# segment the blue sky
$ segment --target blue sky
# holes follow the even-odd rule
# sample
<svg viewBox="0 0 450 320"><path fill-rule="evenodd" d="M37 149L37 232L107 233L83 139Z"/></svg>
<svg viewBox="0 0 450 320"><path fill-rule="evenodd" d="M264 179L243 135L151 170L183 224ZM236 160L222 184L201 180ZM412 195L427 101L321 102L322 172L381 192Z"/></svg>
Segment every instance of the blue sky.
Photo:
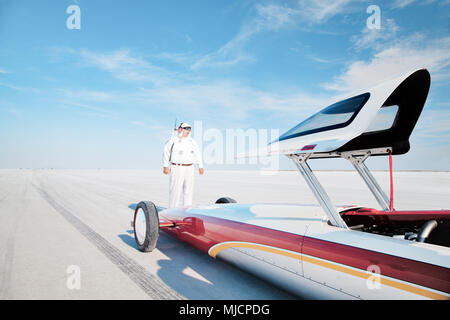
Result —
<svg viewBox="0 0 450 320"><path fill-rule="evenodd" d="M332 102L333 98L378 83L382 80L417 67L427 67L432 75L432 87L424 110L411 139L412 148L409 154L394 158L395 169L408 170L450 170L450 0L401 0L372 2L355 0L242 1L196 1L0 0L0 168L95 168L160 169L162 146L170 135L175 118L189 122L202 121L203 130L232 128L277 129L283 132ZM381 11L380 29L367 29L367 8L375 3ZM72 4L80 7L80 29L67 29L66 20L72 15L65 10ZM368 163L375 169L387 169L387 159L378 159ZM318 168L348 168L333 163L319 164ZM237 165L224 166L211 163L210 168L240 169ZM282 169L295 169L287 160L281 160Z"/></svg>

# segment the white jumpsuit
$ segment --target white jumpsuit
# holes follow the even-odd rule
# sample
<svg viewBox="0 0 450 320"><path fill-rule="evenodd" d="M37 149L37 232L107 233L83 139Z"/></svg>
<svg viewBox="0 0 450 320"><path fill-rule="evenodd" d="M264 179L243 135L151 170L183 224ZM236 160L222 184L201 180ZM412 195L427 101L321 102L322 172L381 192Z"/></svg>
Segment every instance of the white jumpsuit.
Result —
<svg viewBox="0 0 450 320"><path fill-rule="evenodd" d="M169 207L191 206L193 197L194 183L195 164L197 164L199 168L203 168L203 164L201 154L197 143L189 136L181 139L179 136L172 137L166 144L164 148L163 159L163 163L164 167L170 167L169 192ZM181 201L181 197L183 194L183 204ZM181 164L186 164L189 166L184 166Z"/></svg>

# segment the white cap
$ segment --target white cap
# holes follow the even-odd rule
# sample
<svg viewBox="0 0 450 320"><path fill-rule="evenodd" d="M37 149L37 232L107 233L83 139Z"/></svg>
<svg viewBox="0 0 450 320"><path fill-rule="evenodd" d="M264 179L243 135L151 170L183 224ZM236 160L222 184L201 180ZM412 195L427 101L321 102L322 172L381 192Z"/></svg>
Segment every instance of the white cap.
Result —
<svg viewBox="0 0 450 320"><path fill-rule="evenodd" d="M180 124L180 127L183 128L191 128L191 125L187 123L184 122Z"/></svg>

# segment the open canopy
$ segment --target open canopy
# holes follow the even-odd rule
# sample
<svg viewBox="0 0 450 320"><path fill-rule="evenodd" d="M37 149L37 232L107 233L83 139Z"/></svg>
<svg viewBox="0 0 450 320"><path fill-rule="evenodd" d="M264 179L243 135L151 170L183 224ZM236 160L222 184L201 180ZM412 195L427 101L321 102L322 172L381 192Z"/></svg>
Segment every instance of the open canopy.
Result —
<svg viewBox="0 0 450 320"><path fill-rule="evenodd" d="M256 156L280 154L289 155L307 153L312 154L311 158L335 157L344 152L352 152L362 150L378 150L371 155L380 155L387 154L388 149L394 154L404 154L410 150L409 138L423 109L430 88L430 73L425 69L420 69L385 82L365 91L330 105L297 125L283 134L277 139L269 144L267 150L261 150L250 152L245 156Z"/></svg>

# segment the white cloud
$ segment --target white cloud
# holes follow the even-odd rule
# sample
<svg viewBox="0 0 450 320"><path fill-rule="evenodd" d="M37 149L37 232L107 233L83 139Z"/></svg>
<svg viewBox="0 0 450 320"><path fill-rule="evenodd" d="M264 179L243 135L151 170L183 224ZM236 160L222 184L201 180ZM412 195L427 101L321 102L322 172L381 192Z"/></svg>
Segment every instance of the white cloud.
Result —
<svg viewBox="0 0 450 320"><path fill-rule="evenodd" d="M423 139L430 143L435 144L441 144L450 145L450 111L446 109L442 110L442 109L435 110L431 109L424 109L423 113L421 117L418 122L417 128L415 131L415 139ZM449 105L447 102L447 106Z"/></svg>
<svg viewBox="0 0 450 320"><path fill-rule="evenodd" d="M276 30L282 28L286 26L294 23L297 18L301 13L301 11L296 9L285 6L271 4L265 6L261 5L257 5L256 8L258 15L255 20L256 24L256 30L260 31L263 30Z"/></svg>
<svg viewBox="0 0 450 320"><path fill-rule="evenodd" d="M198 70L207 67L222 68L226 67L230 67L239 63L246 61L252 61L252 57L241 50L236 50L237 46L236 43L227 43L226 45L215 52L207 54L203 56L199 57L193 61L190 67L193 70Z"/></svg>
<svg viewBox="0 0 450 320"><path fill-rule="evenodd" d="M140 85L140 89L133 91L128 90L124 92L103 90L54 88L54 92L59 96L60 106L82 109L87 114L101 117L119 118L121 113L110 111L111 106L129 105L143 107L154 110L159 116L166 110L175 115L183 109L199 118L209 114L214 110L216 117L236 121L244 121L249 118L254 110L267 112L280 111L290 114L310 113L311 108L319 108L329 101L325 98L314 96L306 92L295 92L286 90L284 93L263 91L237 81L208 81L191 71L184 74L174 73L162 67L153 67L154 59L167 59L162 55L145 58L129 49L125 49L108 52L95 52L84 49L80 50L65 49L64 53L69 53L78 57L80 61L77 66L86 67L91 67L108 72L111 76L123 81L133 81ZM276 11L265 12L264 19L272 20L267 16L274 16ZM281 22L276 27L281 27L285 20L282 15L274 19ZM184 61L190 57L177 54L174 58ZM130 124L139 125L137 121L128 120ZM216 60L215 63L227 63L227 61ZM246 37L245 33L241 33L241 37Z"/></svg>
<svg viewBox="0 0 450 320"><path fill-rule="evenodd" d="M256 35L264 31L273 30L278 30L294 23L296 17L300 12L290 7L270 4L265 6L261 5L256 5L256 17L243 24L235 37L230 40L217 50L213 52L197 58L190 67L195 70L206 67L228 67L244 61L251 61L252 57L244 51L245 45Z"/></svg>
<svg viewBox="0 0 450 320"><path fill-rule="evenodd" d="M138 126L142 126L143 127L145 126L145 122L141 121L130 121L130 124Z"/></svg>
<svg viewBox="0 0 450 320"><path fill-rule="evenodd" d="M143 58L134 56L131 54L130 50L126 49L119 50L111 53L97 53L84 49L79 52L83 60L83 64L89 66L94 66L111 73L116 78L126 81L137 81L152 82L153 84L160 85L168 81L171 75L167 70L151 64Z"/></svg>
<svg viewBox="0 0 450 320"><path fill-rule="evenodd" d="M394 8L403 8L415 2L417 0L394 0L392 6Z"/></svg>
<svg viewBox="0 0 450 320"><path fill-rule="evenodd" d="M0 86L7 87L7 88L19 91L25 91L26 89L22 87L14 85L8 83L0 82Z"/></svg>
<svg viewBox="0 0 450 320"><path fill-rule="evenodd" d="M80 112L85 115L94 116L102 118L120 118L120 117L119 113L111 110L112 109L108 109L102 108L91 104L76 102L78 101L66 100L63 99L57 103L64 108L70 107L68 108L73 108L81 110Z"/></svg>
<svg viewBox="0 0 450 320"><path fill-rule="evenodd" d="M251 40L262 33L267 32L291 28L301 28L311 32L322 33L324 32L315 27L325 22L329 19L344 12L350 3L357 2L361 2L361 0L299 0L296 5L290 7L286 5L272 4L263 5L258 4L253 7L255 13L253 17L242 24L239 30L233 38L216 50L202 55L196 55L188 53L162 53L155 57L162 59L166 59L179 64L189 65L190 69L196 71L206 68L225 68L234 66L244 62L251 62L256 60L246 47Z"/></svg>
<svg viewBox="0 0 450 320"><path fill-rule="evenodd" d="M312 23L321 23L341 13L346 9L348 4L352 2L352 0L299 0L299 12L301 12L301 16L304 21L308 21Z"/></svg>
<svg viewBox="0 0 450 320"><path fill-rule="evenodd" d="M394 2L393 0L392 6L393 8L400 9L404 8L414 3L417 3L417 1L418 0L395 0ZM450 0L438 0L440 1L432 0L423 0L419 2L418 3L420 5L426 5L435 3L439 5L446 5L450 4Z"/></svg>
<svg viewBox="0 0 450 320"><path fill-rule="evenodd" d="M68 99L75 101L81 101L79 100L102 102L111 101L115 100L115 95L110 92L90 90L73 90L61 89L57 88L59 89L55 89L56 92L63 95Z"/></svg>
<svg viewBox="0 0 450 320"><path fill-rule="evenodd" d="M98 116L104 118L108 117L119 118L119 113L110 111L112 103L117 106L124 105L139 106L154 110L158 114L163 114L165 109L169 113L176 114L183 110L195 117L201 118L209 114L214 110L215 117L232 121L244 121L250 117L253 111L275 112L279 111L287 114L306 115L316 108L323 107L328 101L327 97L318 97L305 92L286 91L282 93L259 90L253 87L234 81L219 81L209 82L198 77L193 72L185 77L180 77L160 67L160 74L164 74L164 81L152 81L143 83L138 91L116 92L102 90L70 89L55 88L54 92L60 96L60 105L84 110L84 114ZM148 81L146 72L151 63L143 58L139 58L130 50L96 53L85 50L73 53L78 55L82 61L82 66L94 67L109 72L113 77L126 81L140 81L144 79ZM143 122L129 120L128 123L135 125L143 125ZM132 71L139 72L140 76L132 77Z"/></svg>
<svg viewBox="0 0 450 320"><path fill-rule="evenodd" d="M360 49L373 48L378 49L382 48L385 44L385 42L396 38L399 28L393 19L387 19L381 23L381 29L374 29L364 28L361 34L352 38L355 43L356 49Z"/></svg>
<svg viewBox="0 0 450 320"><path fill-rule="evenodd" d="M368 61L359 60L350 63L344 72L335 78L333 82L325 83L323 85L326 89L347 92L351 92L372 86L384 80L416 68L427 68L432 74L434 81L442 79L448 80L448 71L447 69L450 65L450 37L432 40L427 40L425 36L417 34L410 37L396 41L380 50Z"/></svg>
<svg viewBox="0 0 450 320"><path fill-rule="evenodd" d="M300 0L297 7L289 7L285 5L272 4L255 6L256 16L242 25L238 33L230 40L217 50L213 52L196 58L190 67L195 70L207 67L228 67L243 62L253 61L253 57L244 50L247 43L258 34L269 31L276 31L284 28L297 27L304 24L313 25L322 23L334 16L343 12L349 3L356 0Z"/></svg>
<svg viewBox="0 0 450 320"><path fill-rule="evenodd" d="M223 82L189 84L155 88L151 89L141 89L139 96L139 100L144 101L150 105L156 105L161 109L165 109L173 111L182 109L187 110L194 117L210 114L213 109L216 118L239 120L244 120L250 118L253 111L279 111L285 114L295 115L308 114L315 108L323 107L325 103L329 102L328 97L320 97L300 92L285 94L262 91L256 89L239 83L222 81Z"/></svg>

